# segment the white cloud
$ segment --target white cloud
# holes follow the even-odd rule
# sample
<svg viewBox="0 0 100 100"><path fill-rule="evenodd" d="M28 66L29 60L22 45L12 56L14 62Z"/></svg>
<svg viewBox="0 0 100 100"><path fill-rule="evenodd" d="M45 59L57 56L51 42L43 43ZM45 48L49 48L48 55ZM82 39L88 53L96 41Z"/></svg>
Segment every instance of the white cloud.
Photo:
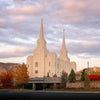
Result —
<svg viewBox="0 0 100 100"><path fill-rule="evenodd" d="M27 15L30 14L28 15L32 14L36 14L36 15L40 14L40 13L42 9L41 5L36 6L32 5L26 5L19 7L15 7L8 10L9 15L10 14L21 15Z"/></svg>
<svg viewBox="0 0 100 100"><path fill-rule="evenodd" d="M15 16L17 17L13 17L12 20L13 23L20 23L25 21L26 20L26 16Z"/></svg>

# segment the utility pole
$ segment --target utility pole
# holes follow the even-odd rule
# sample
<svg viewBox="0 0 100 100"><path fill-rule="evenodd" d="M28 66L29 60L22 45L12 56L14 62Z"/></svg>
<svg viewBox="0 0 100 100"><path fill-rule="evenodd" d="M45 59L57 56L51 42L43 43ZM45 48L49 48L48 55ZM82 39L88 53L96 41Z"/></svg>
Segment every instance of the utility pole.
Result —
<svg viewBox="0 0 100 100"><path fill-rule="evenodd" d="M87 68L88 74L89 76L89 60L87 63Z"/></svg>

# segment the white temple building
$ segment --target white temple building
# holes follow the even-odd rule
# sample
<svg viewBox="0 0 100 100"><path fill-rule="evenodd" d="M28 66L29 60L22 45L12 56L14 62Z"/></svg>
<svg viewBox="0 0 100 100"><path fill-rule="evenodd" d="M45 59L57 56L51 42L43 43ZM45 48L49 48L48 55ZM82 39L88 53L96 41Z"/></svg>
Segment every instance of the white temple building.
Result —
<svg viewBox="0 0 100 100"><path fill-rule="evenodd" d="M39 39L37 41L37 47L34 49L33 54L32 56L28 56L27 59L27 64L29 76L30 78L39 77L43 77L45 76L46 77L48 73L50 77L54 77L52 76L56 74L59 78L60 77L63 70L68 74L70 73L72 69L75 71L76 71L76 64L75 62L71 62L68 56L68 54L65 44L65 34L63 30L63 35L62 46L60 52L60 56L57 56L57 54L52 52L49 52L47 49L46 45L46 41L44 37L43 26L43 20L41 20L41 24L40 33Z"/></svg>

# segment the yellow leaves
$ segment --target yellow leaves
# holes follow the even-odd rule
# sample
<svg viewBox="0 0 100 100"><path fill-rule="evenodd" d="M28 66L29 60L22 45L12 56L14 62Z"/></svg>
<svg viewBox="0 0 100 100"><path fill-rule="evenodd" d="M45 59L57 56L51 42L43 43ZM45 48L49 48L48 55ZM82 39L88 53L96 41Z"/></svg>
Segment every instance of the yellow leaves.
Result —
<svg viewBox="0 0 100 100"><path fill-rule="evenodd" d="M29 80L29 78L26 65L24 64L20 65L18 65L14 71L13 70L12 74L15 79L17 84L24 84L28 82Z"/></svg>
<svg viewBox="0 0 100 100"><path fill-rule="evenodd" d="M89 71L89 75L100 75L100 71L96 71L93 70Z"/></svg>

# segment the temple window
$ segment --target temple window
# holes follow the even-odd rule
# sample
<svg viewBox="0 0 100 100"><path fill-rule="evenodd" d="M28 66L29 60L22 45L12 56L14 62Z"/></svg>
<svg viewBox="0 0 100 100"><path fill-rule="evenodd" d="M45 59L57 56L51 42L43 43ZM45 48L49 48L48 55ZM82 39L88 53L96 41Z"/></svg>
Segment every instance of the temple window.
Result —
<svg viewBox="0 0 100 100"><path fill-rule="evenodd" d="M38 70L35 70L36 75L38 72Z"/></svg>
<svg viewBox="0 0 100 100"><path fill-rule="evenodd" d="M35 62L35 67L38 67L38 62Z"/></svg>

